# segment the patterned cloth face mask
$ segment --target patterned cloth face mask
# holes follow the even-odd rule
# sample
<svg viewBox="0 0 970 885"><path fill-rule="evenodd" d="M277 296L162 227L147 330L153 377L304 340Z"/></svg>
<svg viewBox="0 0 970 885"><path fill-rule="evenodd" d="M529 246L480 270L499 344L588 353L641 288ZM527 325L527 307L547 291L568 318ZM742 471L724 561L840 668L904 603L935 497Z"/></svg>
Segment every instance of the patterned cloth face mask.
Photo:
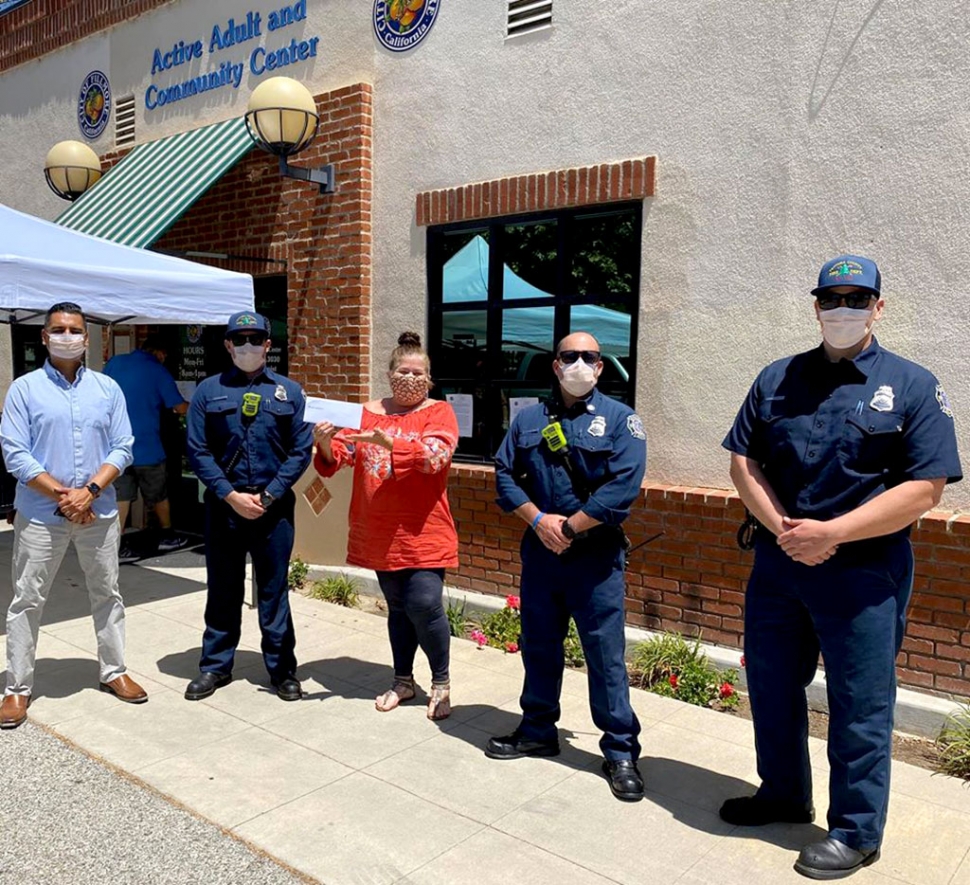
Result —
<svg viewBox="0 0 970 885"><path fill-rule="evenodd" d="M426 398L428 391L427 377L423 375L391 373L390 385L395 402L404 407L412 407L418 405Z"/></svg>

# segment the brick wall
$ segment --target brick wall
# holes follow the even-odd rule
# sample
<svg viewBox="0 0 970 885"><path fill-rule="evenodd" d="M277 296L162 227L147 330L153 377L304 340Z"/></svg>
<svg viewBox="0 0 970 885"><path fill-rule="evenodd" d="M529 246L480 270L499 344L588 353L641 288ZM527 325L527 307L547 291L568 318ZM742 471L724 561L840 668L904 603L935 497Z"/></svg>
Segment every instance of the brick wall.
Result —
<svg viewBox="0 0 970 885"><path fill-rule="evenodd" d="M0 17L0 71L6 70L59 49L88 36L172 2L172 0L32 0Z"/></svg>
<svg viewBox="0 0 970 885"><path fill-rule="evenodd" d="M663 536L632 554L627 570L627 623L648 629L674 631L703 638L705 642L732 648L743 648L744 589L754 556L739 550L734 537L745 512L735 492L730 491L645 484L625 527L634 545L663 530ZM907 633L897 667L900 684L949 696L970 696L970 517L933 512L922 519L912 536L917 559L915 583ZM518 592L520 570L518 546L525 526L518 518L501 513L494 503L494 470L488 466L453 465L448 492L460 540L460 568L448 577L450 585L501 596Z"/></svg>
<svg viewBox="0 0 970 885"><path fill-rule="evenodd" d="M368 84L358 84L316 97L322 125L312 146L292 159L292 165L310 167L328 162L336 164L336 194L320 194L317 186L280 177L276 157L254 149L218 182L155 244L163 249L215 251L287 261L288 293L289 373L304 385L308 393L363 402L369 397L371 284L372 92ZM281 265L258 261L223 262L219 265L257 275L281 272ZM321 354L326 354L327 367L320 366Z"/></svg>

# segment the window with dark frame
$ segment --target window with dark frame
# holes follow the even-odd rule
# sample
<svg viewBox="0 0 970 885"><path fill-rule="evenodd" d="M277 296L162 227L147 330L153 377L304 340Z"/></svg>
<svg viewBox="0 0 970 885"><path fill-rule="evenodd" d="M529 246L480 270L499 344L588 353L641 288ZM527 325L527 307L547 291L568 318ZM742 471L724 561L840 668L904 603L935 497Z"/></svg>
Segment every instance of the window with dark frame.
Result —
<svg viewBox="0 0 970 885"><path fill-rule="evenodd" d="M473 398L473 436L461 438L455 460L490 462L509 425L510 399L518 397L546 398L552 392L554 344L571 331L588 331L599 340L604 364L599 390L633 406L636 386L636 352L641 253L642 201L555 211L429 227L427 235L429 310L429 353L436 385L433 395L470 394Z"/></svg>

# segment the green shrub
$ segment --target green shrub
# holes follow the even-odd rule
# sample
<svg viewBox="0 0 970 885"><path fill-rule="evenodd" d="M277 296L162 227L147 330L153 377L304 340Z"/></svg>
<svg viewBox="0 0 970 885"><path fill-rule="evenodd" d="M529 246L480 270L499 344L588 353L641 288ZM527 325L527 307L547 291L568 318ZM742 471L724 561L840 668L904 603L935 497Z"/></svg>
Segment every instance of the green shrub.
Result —
<svg viewBox="0 0 970 885"><path fill-rule="evenodd" d="M287 582L290 589L302 589L305 584L309 571L309 566L298 557L291 561L289 565Z"/></svg>
<svg viewBox="0 0 970 885"><path fill-rule="evenodd" d="M451 637L464 638L475 623L473 619L466 614L467 597L463 597L462 601L459 603L448 597L446 602L445 611L448 620Z"/></svg>
<svg viewBox="0 0 970 885"><path fill-rule="evenodd" d="M970 780L970 703L948 718L942 728L936 743L940 753L935 772Z"/></svg>
<svg viewBox="0 0 970 885"><path fill-rule="evenodd" d="M312 598L351 608L358 608L359 600L358 582L353 578L342 572L340 575L330 576L319 581L314 582L308 594Z"/></svg>
<svg viewBox="0 0 970 885"><path fill-rule="evenodd" d="M581 667L585 665L585 658L583 649L576 625L571 617L569 621L568 633L564 645L565 661L567 666L577 668Z"/></svg>
<svg viewBox="0 0 970 885"><path fill-rule="evenodd" d="M735 688L738 673L734 670L720 671L710 663L700 648L699 638L689 642L681 634L665 633L636 645L632 654L629 668L632 685L643 688L663 696L672 697L692 704L719 709L737 707L738 697Z"/></svg>
<svg viewBox="0 0 970 885"><path fill-rule="evenodd" d="M521 622L518 608L507 604L505 608L487 614L482 618L481 631L488 640L487 644L492 647L500 648L513 653L518 650L519 639L521 631Z"/></svg>

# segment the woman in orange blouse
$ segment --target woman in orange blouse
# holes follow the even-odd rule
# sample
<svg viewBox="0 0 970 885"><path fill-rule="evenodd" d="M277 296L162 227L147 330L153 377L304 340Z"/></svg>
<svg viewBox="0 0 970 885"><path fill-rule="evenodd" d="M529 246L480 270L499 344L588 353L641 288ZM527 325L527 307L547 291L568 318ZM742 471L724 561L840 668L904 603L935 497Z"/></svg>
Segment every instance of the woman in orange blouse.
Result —
<svg viewBox="0 0 970 885"><path fill-rule="evenodd" d="M388 376L392 396L365 403L360 431L338 431L327 421L314 426L316 448L314 466L323 477L331 476L343 466L354 466L347 563L375 570L388 606L388 628L395 673L392 686L375 700L378 711L388 711L417 695L412 666L419 645L429 659L433 676L427 714L430 719L445 719L450 713L449 653L450 631L442 600L444 569L458 567L457 536L447 498L446 486L449 466L458 440L457 420L449 403L427 398L431 387L430 362L416 333L404 332L391 356Z"/></svg>

